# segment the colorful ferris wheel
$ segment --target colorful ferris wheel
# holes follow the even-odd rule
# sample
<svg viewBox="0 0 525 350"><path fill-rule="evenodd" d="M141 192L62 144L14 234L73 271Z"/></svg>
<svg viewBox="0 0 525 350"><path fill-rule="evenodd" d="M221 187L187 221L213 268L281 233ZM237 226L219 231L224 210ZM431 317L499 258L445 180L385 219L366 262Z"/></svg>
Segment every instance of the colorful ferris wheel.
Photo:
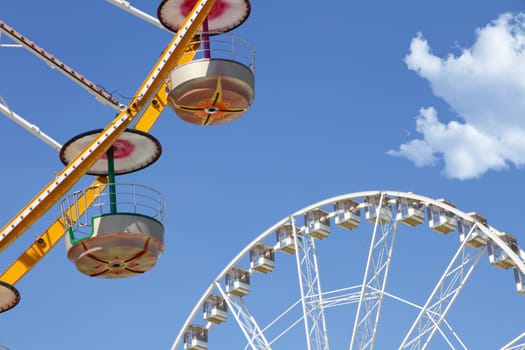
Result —
<svg viewBox="0 0 525 350"><path fill-rule="evenodd" d="M254 98L254 50L248 41L227 32L242 24L250 14L250 3L246 0L166 0L159 5L158 14L161 25L175 35L128 105L120 104L115 98L4 22L0 22L0 31L85 89L103 103L112 106L118 114L106 128L85 132L60 145L2 104L2 112L58 150L65 168L3 227L0 234L0 250L4 250L56 204L60 204L61 214L8 269L0 275L0 311L7 311L19 303L20 295L14 285L65 235L68 257L82 273L93 277L108 278L122 278L144 273L154 267L164 248L164 230L165 200L161 193L145 185L116 183L116 177L140 170L152 164L160 157L162 149L159 141L148 133L165 106L169 105L180 118L190 123L206 126L229 123L246 113ZM66 195L84 175L96 176L96 180L88 187ZM127 9L141 16L145 15L127 4Z"/></svg>

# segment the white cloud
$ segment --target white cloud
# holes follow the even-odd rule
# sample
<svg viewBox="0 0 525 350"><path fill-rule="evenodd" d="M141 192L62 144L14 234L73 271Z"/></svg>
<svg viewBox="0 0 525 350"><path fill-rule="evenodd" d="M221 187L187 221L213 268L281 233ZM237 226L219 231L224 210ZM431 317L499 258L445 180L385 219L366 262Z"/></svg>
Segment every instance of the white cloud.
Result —
<svg viewBox="0 0 525 350"><path fill-rule="evenodd" d="M415 139L407 143L401 145L399 151L389 150L387 153L394 156L403 156L413 161L417 167L421 167L425 166L434 165L437 159L434 154L435 152L429 144L425 140Z"/></svg>
<svg viewBox="0 0 525 350"><path fill-rule="evenodd" d="M444 174L451 178L465 179L478 177L490 169L497 170L507 168L509 164L520 167L525 163L525 78L525 14L516 15L504 14L485 27L477 30L477 38L471 48L465 48L457 57L451 54L444 58L434 55L428 43L420 33L412 40L409 54L404 58L407 66L429 82L434 95L443 99L458 115L461 121L440 122L434 107L422 108L416 122L417 131L422 135L422 139L415 139L401 145L398 150L388 151L388 154L405 157L413 161L416 166L434 165L441 156L444 163Z"/></svg>

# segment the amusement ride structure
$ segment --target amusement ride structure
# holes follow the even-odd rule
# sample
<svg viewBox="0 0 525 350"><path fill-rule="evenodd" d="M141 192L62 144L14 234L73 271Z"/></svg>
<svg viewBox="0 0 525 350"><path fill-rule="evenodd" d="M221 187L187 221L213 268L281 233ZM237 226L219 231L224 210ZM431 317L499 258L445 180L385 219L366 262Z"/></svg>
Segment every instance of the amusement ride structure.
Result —
<svg viewBox="0 0 525 350"><path fill-rule="evenodd" d="M117 278L142 273L153 267L163 250L163 233L164 199L161 194L150 188L138 185L120 186L115 181L115 176L137 171L151 164L159 158L161 151L160 143L148 132L166 105L170 105L177 115L188 122L205 126L230 122L244 114L254 99L254 53L248 42L236 37L221 39L225 33L241 24L250 13L250 2L239 0L183 1L167 0L160 5L158 13L161 24L176 34L128 105L121 105L115 98L3 22L0 26L2 32L94 95L100 101L113 107L118 113L115 119L103 129L90 131L74 137L62 147L41 132L35 133L54 147L60 149L60 158L65 165L63 170L2 228L0 235L0 250L4 250L54 205L60 202L62 214L1 276L0 311L8 310L19 302L19 294L14 285L65 235L69 258L81 272L94 277ZM67 192L86 174L98 176L92 186L67 196ZM36 130L3 104L2 112L31 131ZM134 127L129 127L136 120Z"/></svg>
<svg viewBox="0 0 525 350"><path fill-rule="evenodd" d="M294 328L302 329L301 336L292 342L302 349L330 349L329 336L337 332L351 349L395 348L400 349L469 349L468 345L447 319L449 312L471 277L482 256L487 253L490 264L501 269L513 269L516 288L519 293L525 294L525 276L523 272L523 251L518 247L516 238L489 225L485 216L475 212L463 212L446 199L433 199L410 192L386 191L365 191L338 196L320 201L284 217L259 235L232 259L206 289L181 328L172 349L208 349L208 332L216 334L227 320L234 323L244 336L244 343L231 342L234 348L266 349L283 348L281 344L288 336L295 337ZM394 263L394 243L400 240L398 232L413 231L426 237L428 231L456 242L433 286L425 286L431 293L422 291L418 282L410 279L410 272L401 280L419 293L427 293L423 304L418 304L394 292L389 287ZM252 288L252 278L267 278L288 263L296 266L287 270L285 280L296 281L297 286L287 293L291 287L279 288L270 302L281 306L270 315L258 306L268 299L272 289ZM339 266L321 267L323 259L320 252L332 238L336 240L347 240ZM525 332L500 347L505 350L525 349ZM338 275L344 284L325 286L322 275ZM340 308L350 314L337 315L349 323L342 325L333 320L332 309ZM397 307L392 308L392 301L407 307L408 321L401 316ZM337 242L323 256L336 254ZM428 260L444 262L432 253ZM365 269L355 271L349 267L357 264ZM264 323L257 322L259 314L265 314ZM393 311L395 319L383 322ZM412 265L414 257L401 257L406 260ZM282 256L279 265L275 262L278 254ZM493 335L478 335L479 339ZM401 319L410 324L400 325ZM287 301L279 304L278 299Z"/></svg>
<svg viewBox="0 0 525 350"><path fill-rule="evenodd" d="M525 294L525 254L519 247L516 237L493 228L481 214L461 211L445 199L432 199L417 194L392 191L369 191L343 195L318 202L285 217L258 236L235 257L209 285L180 329L171 349L202 350L215 347L207 335L233 321L245 337L240 348L264 349L281 348L279 341L298 327L302 330L302 343L296 347L320 350L329 348L330 323L327 309L350 304L357 305L348 341L349 349L372 349L377 344L385 299L394 299L417 310L415 317L402 337L389 341L400 349L426 349L436 342L453 349L466 349L466 345L447 320L448 313L483 255L487 253L490 264L502 269L512 269L517 292ZM158 22L123 1L113 0L114 4L176 34L128 105L122 105L115 98L5 23L0 21L0 31L81 86L103 103L113 107L118 115L104 128L85 132L60 145L26 122L3 103L0 111L57 149L65 168L0 230L0 251L4 250L42 217L54 204L60 204L61 214L0 276L0 311L6 311L16 306L21 298L15 284L47 254L61 238L65 237L68 258L82 274L100 278L121 278L141 274L153 268L164 249L164 232L165 200L162 194L145 185L117 183L115 178L148 167L160 157L162 148L158 140L148 133L165 107L169 106L183 121L204 126L228 123L242 116L254 100L254 52L248 42L227 32L243 24L252 10L248 0L163 0L158 9ZM444 235L457 232L457 248L423 305L418 305L390 292L387 285L397 231L400 226L411 228L426 228ZM317 250L331 234L332 227L354 231L366 225L370 226L364 272L360 283L329 290L322 287ZM275 271L277 254L288 256L295 267L298 295L283 312L262 326L248 306L252 292L251 277L256 274L266 277ZM86 188L69 193L74 185L85 175L95 176L96 180ZM502 349L525 349L523 333L504 345Z"/></svg>

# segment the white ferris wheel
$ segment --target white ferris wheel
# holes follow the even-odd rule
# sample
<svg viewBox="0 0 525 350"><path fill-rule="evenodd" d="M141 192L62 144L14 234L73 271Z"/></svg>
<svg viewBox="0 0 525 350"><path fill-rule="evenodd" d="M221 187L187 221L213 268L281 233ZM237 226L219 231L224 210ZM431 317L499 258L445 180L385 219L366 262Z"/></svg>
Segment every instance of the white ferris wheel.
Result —
<svg viewBox="0 0 525 350"><path fill-rule="evenodd" d="M374 349L469 349L469 343L462 335L465 325L456 328L454 313L456 301L484 292L468 285L477 267L489 261L494 267L513 271L517 293L525 293L525 278L524 253L518 246L516 238L487 224L487 219L478 213L461 211L445 199L431 199L417 194L393 191L366 191L330 198L306 207L280 220L258 236L235 256L208 286L180 329L171 349L199 350L227 348L244 349ZM525 332L512 338L498 340L499 349L525 349ZM413 239L431 240L416 251L402 247L406 242ZM478 340L498 337L496 333L475 335ZM432 274L431 284L425 283L419 274ZM329 266L322 265L328 253L332 262ZM409 294L401 295L396 292L408 286ZM433 240L447 242L445 251ZM471 310L465 317L476 318L477 312ZM327 251L324 245L331 245Z"/></svg>

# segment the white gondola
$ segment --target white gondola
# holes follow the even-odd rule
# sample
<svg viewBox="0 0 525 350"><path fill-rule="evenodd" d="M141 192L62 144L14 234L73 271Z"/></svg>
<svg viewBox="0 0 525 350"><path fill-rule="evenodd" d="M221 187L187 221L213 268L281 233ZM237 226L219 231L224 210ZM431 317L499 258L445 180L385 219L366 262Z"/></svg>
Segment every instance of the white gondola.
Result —
<svg viewBox="0 0 525 350"><path fill-rule="evenodd" d="M198 325L190 325L186 330L184 334L184 350L208 350L208 329L202 326Z"/></svg>
<svg viewBox="0 0 525 350"><path fill-rule="evenodd" d="M371 197L364 198L367 205L365 207L365 217L367 221L374 223L378 220L382 224L389 222L392 218L392 211L391 207L387 203L387 198L384 198L380 207L380 196L375 196Z"/></svg>
<svg viewBox="0 0 525 350"><path fill-rule="evenodd" d="M440 233L446 234L451 232L456 229L457 223L456 219L455 214L440 207L430 204L428 207L428 220L430 229ZM441 202L455 208L454 204L444 199L438 199L437 201Z"/></svg>
<svg viewBox="0 0 525 350"><path fill-rule="evenodd" d="M479 248L485 246L489 243L489 238L478 226L474 227L474 223L472 221L460 220L458 223L458 227L460 242L467 240L466 244L470 246L475 248ZM471 212L467 214L480 223L480 224L485 225L488 223L485 217L475 212ZM470 233L471 229L473 231Z"/></svg>
<svg viewBox="0 0 525 350"><path fill-rule="evenodd" d="M261 243L257 243L250 251L250 268L259 272L263 273L267 273L273 271L275 264L275 256L274 252L273 247Z"/></svg>
<svg viewBox="0 0 525 350"><path fill-rule="evenodd" d="M357 227L360 223L360 214L359 203L350 199L338 201L333 204L335 213L335 217L334 222L339 226L348 229L352 229Z"/></svg>
<svg viewBox="0 0 525 350"><path fill-rule="evenodd" d="M249 293L250 289L250 275L249 271L239 268L233 268L225 275L226 289L227 293L238 296L243 296Z"/></svg>
<svg viewBox="0 0 525 350"><path fill-rule="evenodd" d="M425 220L424 211L424 205L419 201L407 198L399 198L397 202L397 206L396 221L403 223L410 226L415 226L421 224Z"/></svg>
<svg viewBox="0 0 525 350"><path fill-rule="evenodd" d="M289 254L295 254L296 250L294 239L294 231L293 226L289 223L285 223L276 230L276 242L275 249L282 251ZM298 235L298 240L300 237Z"/></svg>
<svg viewBox="0 0 525 350"><path fill-rule="evenodd" d="M209 295L203 305L203 317L206 321L211 322L217 324L224 322L227 318L227 304L224 298L218 295Z"/></svg>
<svg viewBox="0 0 525 350"><path fill-rule="evenodd" d="M305 233L315 238L320 239L326 238L330 232L330 221L328 217L328 212L318 208L306 212L304 215L305 225Z"/></svg>
<svg viewBox="0 0 525 350"><path fill-rule="evenodd" d="M493 265L504 269L508 269L516 265L507 253L499 246L495 244L491 241L488 245L489 262ZM509 234L502 232L495 232L512 250L513 252L518 253L519 249L518 247L516 238Z"/></svg>
<svg viewBox="0 0 525 350"><path fill-rule="evenodd" d="M515 280L516 284L516 288L519 293L524 294L525 294L525 274L524 274L517 268L515 268L514 271Z"/></svg>

